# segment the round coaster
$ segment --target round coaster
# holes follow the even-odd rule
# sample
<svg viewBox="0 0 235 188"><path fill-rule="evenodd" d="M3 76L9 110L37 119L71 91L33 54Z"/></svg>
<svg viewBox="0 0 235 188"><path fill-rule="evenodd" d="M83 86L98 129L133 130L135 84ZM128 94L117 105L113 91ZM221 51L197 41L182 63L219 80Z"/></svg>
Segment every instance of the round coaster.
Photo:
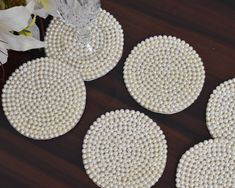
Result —
<svg viewBox="0 0 235 188"><path fill-rule="evenodd" d="M125 63L124 72L124 81L129 92L136 101L145 108L154 112L165 114L171 114L179 112L191 105L198 97L202 89L205 78L205 73L203 64L201 59L193 48L183 41L171 36L155 36L144 41L137 45L132 51Z"/></svg>
<svg viewBox="0 0 235 188"><path fill-rule="evenodd" d="M6 83L3 90L2 97L3 109L11 125L19 132L23 135L32 139L43 140L51 139L62 135L71 130L79 121L84 111L86 99L86 92L84 82L79 74L69 65L62 63L57 60L46 58L40 58L26 63L13 73L12 75Z"/></svg>
<svg viewBox="0 0 235 188"><path fill-rule="evenodd" d="M104 114L94 122L84 139L83 148L83 160L86 171L89 176L98 186L103 188L118 187L122 187L149 188L155 184L162 175L166 164L167 154L167 146L164 134L154 121L145 115L139 112L127 110L117 110Z"/></svg>
<svg viewBox="0 0 235 188"><path fill-rule="evenodd" d="M219 140L215 139L217 140L213 140L205 141L195 146L186 152L182 157L179 163L177 171L176 180L176 187L178 188L201 187L199 188L209 187L230 188L234 188L235 182L235 146L234 142L230 142L227 140Z"/></svg>
<svg viewBox="0 0 235 188"><path fill-rule="evenodd" d="M207 125L209 130L211 134L214 138L218 138L235 139L235 78L234 78L223 83L216 88L211 95L207 106Z"/></svg>
<svg viewBox="0 0 235 188"><path fill-rule="evenodd" d="M88 48L81 49L77 44L75 34L76 34L75 29L70 26L65 25L64 23L57 18L53 19L47 30L47 35L45 40L47 44L46 52L49 57L57 58L65 62L73 65L78 68L82 76L85 81L90 81L98 78L103 76L112 70L116 66L122 55L124 43L124 38L123 31L119 23L111 14L104 10L101 10L97 18L92 25L90 30L92 38L91 41L92 41L91 46L94 49L95 53L89 54Z"/></svg>

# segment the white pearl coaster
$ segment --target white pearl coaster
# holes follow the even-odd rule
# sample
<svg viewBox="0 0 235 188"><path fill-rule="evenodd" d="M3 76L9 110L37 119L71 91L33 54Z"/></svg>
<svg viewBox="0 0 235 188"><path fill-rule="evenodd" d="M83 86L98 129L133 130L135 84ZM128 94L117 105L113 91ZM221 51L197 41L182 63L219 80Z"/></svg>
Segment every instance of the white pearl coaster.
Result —
<svg viewBox="0 0 235 188"><path fill-rule="evenodd" d="M227 140L222 140L217 139L213 140L205 141L197 145L192 148L185 153L180 160L177 171L176 180L176 187L179 188L234 188L235 184L235 146L234 142L231 142Z"/></svg>
<svg viewBox="0 0 235 188"><path fill-rule="evenodd" d="M235 139L235 78L234 78L223 83L216 88L211 95L207 106L207 125L211 135L215 138Z"/></svg>
<svg viewBox="0 0 235 188"><path fill-rule="evenodd" d="M62 63L58 60L46 58L40 58L26 63L13 73L12 75L6 83L4 87L2 96L3 110L11 125L21 134L32 139L43 140L51 139L62 135L71 130L79 121L84 111L86 100L86 91L84 83L81 77L70 65Z"/></svg>
<svg viewBox="0 0 235 188"><path fill-rule="evenodd" d="M123 188L149 188L155 184L162 175L166 164L167 154L167 145L164 134L158 125L147 116L140 112L128 110L118 110L109 112L97 119L90 128L84 140L83 147L83 160L86 171L89 176L99 187L106 188L122 187Z"/></svg>
<svg viewBox="0 0 235 188"><path fill-rule="evenodd" d="M93 54L88 54L85 50L79 53L77 48L79 48L74 37L75 33L75 29L69 26L66 26L63 22L58 19L54 18L48 28L46 38L45 40L47 44L46 52L48 56L59 59L63 62L71 64L78 68L82 76L85 81L90 81L98 78L103 76L112 70L116 66L122 55L123 51L124 41L124 37L122 28L118 21L108 12L102 9L91 28L92 44L96 52Z"/></svg>
<svg viewBox="0 0 235 188"><path fill-rule="evenodd" d="M136 46L132 51L125 63L124 72L124 80L127 88L132 97L142 106L151 111L164 114L171 114L179 112L191 105L198 97L202 89L205 78L205 73L203 64L201 59L194 49L184 41L171 36L156 36L145 40Z"/></svg>

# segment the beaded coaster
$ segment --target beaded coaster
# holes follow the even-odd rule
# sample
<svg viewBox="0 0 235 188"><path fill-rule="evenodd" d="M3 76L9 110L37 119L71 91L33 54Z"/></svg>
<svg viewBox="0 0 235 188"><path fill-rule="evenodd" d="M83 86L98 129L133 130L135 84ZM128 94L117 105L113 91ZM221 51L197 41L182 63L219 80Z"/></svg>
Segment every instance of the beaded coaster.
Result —
<svg viewBox="0 0 235 188"><path fill-rule="evenodd" d="M157 36L145 40L136 46L132 51L125 63L124 72L124 81L129 92L136 101L145 108L154 112L165 114L171 114L179 112L191 105L198 97L202 89L205 78L205 73L203 64L201 59L195 50L182 40L169 36Z"/></svg>
<svg viewBox="0 0 235 188"><path fill-rule="evenodd" d="M211 135L215 138L235 139L235 78L234 78L223 83L216 88L211 95L207 106L207 125Z"/></svg>
<svg viewBox="0 0 235 188"><path fill-rule="evenodd" d="M90 178L99 186L103 188L118 187L122 187L149 188L157 182L163 173L166 164L167 154L167 146L164 134L160 128L154 121L142 113L128 110L117 110L104 114L94 122L84 139L83 148L83 160L86 171Z"/></svg>
<svg viewBox="0 0 235 188"><path fill-rule="evenodd" d="M34 139L43 140L51 139L62 135L71 130L79 121L84 111L86 99L86 92L84 82L81 77L70 65L62 63L57 60L46 58L40 58L26 63L13 73L12 75L6 83L3 90L2 98L3 108L6 116L13 127L24 136Z"/></svg>
<svg viewBox="0 0 235 188"><path fill-rule="evenodd" d="M180 160L177 170L176 181L176 187L179 188L204 188L208 187L213 188L217 187L222 188L234 188L235 182L235 143L227 140L222 140L216 139L212 140L201 142L203 143L198 144L189 150L184 154Z"/></svg>
<svg viewBox="0 0 235 188"><path fill-rule="evenodd" d="M96 50L94 54L89 54L86 48L82 49L77 45L75 37L75 29L70 26L66 26L63 22L58 19L53 19L47 30L47 35L45 40L47 44L46 52L49 57L57 58L65 62L73 65L78 68L82 76L85 81L90 81L98 78L103 76L112 70L116 66L122 55L124 43L124 37L122 28L118 21L108 12L102 9L91 28L92 43L92 47Z"/></svg>

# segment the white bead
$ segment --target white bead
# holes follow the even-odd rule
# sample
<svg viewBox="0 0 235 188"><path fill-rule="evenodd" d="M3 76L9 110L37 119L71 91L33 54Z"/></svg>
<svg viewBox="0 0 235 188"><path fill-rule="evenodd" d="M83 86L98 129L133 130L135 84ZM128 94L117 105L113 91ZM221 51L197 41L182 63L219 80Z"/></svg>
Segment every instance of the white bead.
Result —
<svg viewBox="0 0 235 188"><path fill-rule="evenodd" d="M46 52L48 56L54 58L58 58L62 61L72 65L78 69L82 76L85 81L90 81L98 78L103 76L112 70L116 66L122 55L123 51L124 42L124 37L122 28L118 21L110 14L106 11L102 10L97 18L97 21L93 25L91 29L92 35L91 33L92 38L91 43L92 46L96 51L95 55L90 55L86 48L84 49L77 45L76 41L74 39L75 29L66 25L56 18L53 19L47 30L47 35L45 41L47 43Z"/></svg>
<svg viewBox="0 0 235 188"><path fill-rule="evenodd" d="M83 144L83 151L82 149L84 166L89 177L99 186L104 188L115 187L124 187L147 188L152 187L159 179L162 175L166 164L167 154L167 146L165 137L156 123L147 116L139 112L131 110L123 110L123 109L106 113L96 120L90 127L85 137Z"/></svg>
<svg viewBox="0 0 235 188"><path fill-rule="evenodd" d="M207 106L207 110L206 114L207 120L207 126L209 130L211 135L215 138L235 139L235 78L233 78L223 83L216 87L216 88L211 95Z"/></svg>
<svg viewBox="0 0 235 188"><path fill-rule="evenodd" d="M228 140L218 139L213 140L205 141L194 146L183 155L178 165L176 177L176 188L195 187L205 187L212 188L210 187L230 188L234 187L235 163L235 143Z"/></svg>
<svg viewBox="0 0 235 188"><path fill-rule="evenodd" d="M191 105L198 97L202 89L205 78L205 72L203 64L195 51L185 42L170 36L155 36L139 43L132 51L125 62L124 71L124 80L127 88L132 97L142 106L154 112L165 114L171 114L179 112Z"/></svg>
<svg viewBox="0 0 235 188"><path fill-rule="evenodd" d="M10 79L6 83L3 90L2 100L3 104L3 109L9 121L14 128L22 134L33 139L45 140L57 137L63 135L73 128L80 119L84 111L86 99L86 91L84 83L81 77L74 68L67 64L61 63L57 60L46 58L40 58L26 63L13 73ZM73 116L76 121L70 121Z"/></svg>

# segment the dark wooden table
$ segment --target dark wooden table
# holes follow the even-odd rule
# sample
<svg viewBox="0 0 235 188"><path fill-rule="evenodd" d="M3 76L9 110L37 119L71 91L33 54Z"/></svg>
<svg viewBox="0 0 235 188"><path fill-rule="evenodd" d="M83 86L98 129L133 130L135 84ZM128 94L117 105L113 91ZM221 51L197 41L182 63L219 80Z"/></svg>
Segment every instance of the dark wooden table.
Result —
<svg viewBox="0 0 235 188"><path fill-rule="evenodd" d="M182 154L192 146L206 139L210 139L205 120L206 107L209 96L212 91L217 85L226 80L235 77L235 4L233 0L204 0L202 1L194 0L103 0L103 8L111 12L119 20L123 27L125 35L125 47L122 59L114 70L104 77L94 81L86 83L87 91L87 103L84 115L78 125L69 133L59 138L48 141L36 141L25 138L16 132L11 126L3 114L1 106L0 113L0 188L53 187L59 188L64 187L93 188L97 187L87 176L83 167L81 150L84 136L92 123L96 118L107 111L123 108L134 109L145 113L157 122L165 133L168 143L168 159L165 171L162 177L154 187L163 188L170 188L175 187L175 175L178 162ZM163 34L176 36L182 38L193 46L200 55L203 60L206 70L206 81L201 94L197 101L187 109L180 113L172 115L163 115L150 112L139 106L130 96L125 87L122 74L124 62L133 47L138 43L148 37ZM26 61L39 57L44 56L43 50L33 50L25 53L19 52L10 52L9 61L4 66L6 73L6 79L10 76L13 71ZM3 83L0 84L2 89Z"/></svg>

